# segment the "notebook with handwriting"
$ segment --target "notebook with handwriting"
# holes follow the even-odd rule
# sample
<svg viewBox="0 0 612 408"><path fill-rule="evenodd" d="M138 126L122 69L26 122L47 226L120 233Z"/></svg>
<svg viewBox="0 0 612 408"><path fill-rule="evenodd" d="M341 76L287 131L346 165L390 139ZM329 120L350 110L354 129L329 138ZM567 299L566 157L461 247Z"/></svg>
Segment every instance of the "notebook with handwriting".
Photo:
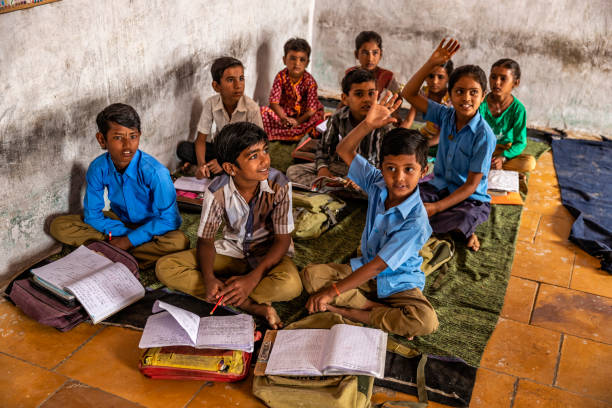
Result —
<svg viewBox="0 0 612 408"><path fill-rule="evenodd" d="M265 375L304 375L313 376L351 374L368 375L380 378L384 376L386 346L387 342L387 333L377 329L342 324L338 324L329 329L307 329L285 330L278 331L265 370Z"/></svg>
<svg viewBox="0 0 612 408"><path fill-rule="evenodd" d="M174 346L191 346L197 348L205 348L235 350L241 350L247 352L253 352L254 346L254 321L251 315L241 314L233 316L210 316L202 317L183 309L158 300L153 306L153 315L148 317L138 348L144 348Z"/></svg>

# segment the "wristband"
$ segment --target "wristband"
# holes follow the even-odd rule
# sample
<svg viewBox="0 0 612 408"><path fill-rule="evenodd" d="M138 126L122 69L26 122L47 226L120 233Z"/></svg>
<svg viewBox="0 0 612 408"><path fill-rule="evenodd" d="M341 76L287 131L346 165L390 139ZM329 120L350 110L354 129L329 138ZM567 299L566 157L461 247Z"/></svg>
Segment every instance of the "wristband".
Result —
<svg viewBox="0 0 612 408"><path fill-rule="evenodd" d="M338 296L342 295L341 294L336 285L336 283L332 283L332 286L335 291L337 295Z"/></svg>

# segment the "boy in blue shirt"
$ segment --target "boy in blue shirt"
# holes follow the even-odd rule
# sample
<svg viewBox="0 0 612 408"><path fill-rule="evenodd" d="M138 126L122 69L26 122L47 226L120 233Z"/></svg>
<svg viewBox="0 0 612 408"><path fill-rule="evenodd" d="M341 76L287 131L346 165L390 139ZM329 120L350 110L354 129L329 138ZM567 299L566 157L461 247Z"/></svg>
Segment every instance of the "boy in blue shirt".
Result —
<svg viewBox="0 0 612 408"><path fill-rule="evenodd" d="M310 313L329 310L349 318L389 332L410 338L416 335L425 335L437 330L438 320L434 309L422 293L425 281L424 273L420 269L422 261L419 251L431 234L426 211L419 194L418 180L425 174L428 145L425 138L415 130L395 129L384 135L381 148L381 170L377 169L364 158L356 153L362 139L374 130L396 121L390 115L398 108L401 101L396 96L386 97L382 104L374 103L364 120L338 144L336 152L349 167L348 177L368 194L368 203L366 224L361 241L362 256L351 260L349 265L337 264L309 265L302 272L303 286L312 296L308 299L306 307Z"/></svg>
<svg viewBox="0 0 612 408"><path fill-rule="evenodd" d="M490 127L480 114L479 109L485 95L487 79L485 73L479 66L465 65L455 69L449 77L448 86L452 107L441 105L419 94L419 89L429 73L437 66L445 64L456 52L460 46L456 39L447 41L443 40L427 61L411 78L402 91L402 95L413 107L425 113L424 119L440 126L439 145L434 170L434 179L430 182L421 184L421 196L425 204L432 228L434 233L458 232L466 239L468 248L477 251L480 247L480 242L474 232L477 226L488 219L490 211L490 197L487 193L487 177L490 169L492 155L496 146L496 138Z"/></svg>
<svg viewBox="0 0 612 408"><path fill-rule="evenodd" d="M99 131L96 138L101 147L108 151L92 161L86 175L87 186L84 201L84 217L77 215L60 216L53 220L50 229L51 235L60 242L77 247L89 239L103 240L107 237L111 244L132 253L138 261L141 268L146 268L155 263L158 258L169 253L183 250L189 247L189 239L178 229L182 222L176 202L176 194L168 169L154 158L138 149L141 132L139 115L131 106L117 103L109 106L99 113L96 119ZM111 211L104 211L104 192L107 188Z"/></svg>

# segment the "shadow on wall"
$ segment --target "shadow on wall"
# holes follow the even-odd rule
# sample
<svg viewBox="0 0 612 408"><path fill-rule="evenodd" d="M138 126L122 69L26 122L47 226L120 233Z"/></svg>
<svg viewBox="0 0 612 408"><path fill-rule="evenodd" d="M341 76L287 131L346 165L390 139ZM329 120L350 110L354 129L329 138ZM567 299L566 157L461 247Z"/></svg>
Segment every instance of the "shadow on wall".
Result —
<svg viewBox="0 0 612 408"><path fill-rule="evenodd" d="M197 130L198 124L203 111L203 104L202 100L199 96L194 99L192 106L189 127L189 134L187 138L188 141L195 141Z"/></svg>
<svg viewBox="0 0 612 408"><path fill-rule="evenodd" d="M268 106L269 94L271 87L270 58L271 53L270 49L269 36L266 32L262 41L257 50L256 57L256 68L257 78L253 98L260 106Z"/></svg>

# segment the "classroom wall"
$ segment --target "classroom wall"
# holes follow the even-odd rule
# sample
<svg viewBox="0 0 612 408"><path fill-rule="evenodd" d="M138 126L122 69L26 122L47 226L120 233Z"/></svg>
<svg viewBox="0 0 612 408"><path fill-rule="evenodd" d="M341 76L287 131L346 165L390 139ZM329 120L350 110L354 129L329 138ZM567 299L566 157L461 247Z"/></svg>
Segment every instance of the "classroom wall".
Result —
<svg viewBox="0 0 612 408"><path fill-rule="evenodd" d="M133 105L140 114L143 134L140 147L169 167L176 166L175 147L179 140L193 138L204 100L212 94L210 68L213 59L224 54L240 58L246 67L246 94L265 104L274 75L282 66L282 46L289 36L311 37L314 0L218 1L104 0L66 0L0 16L0 182L0 283L35 257L44 253L54 241L47 234L49 221L57 214L81 211L85 172L89 163L102 152L95 140L95 115L110 103L121 102Z"/></svg>
<svg viewBox="0 0 612 408"><path fill-rule="evenodd" d="M488 75L491 64L501 57L517 59L522 69L522 82L515 95L526 105L529 124L553 127L583 129L612 137L612 124L610 86L612 78L612 38L611 34L612 8L609 0L578 1L574 0L521 0L486 2L475 0L460 0L448 2L432 2L424 0L391 0L380 2L365 0L317 0L315 9L314 48L312 71L322 89L337 90L345 68L354 65L354 38L361 30L373 30L382 34L384 52L381 66L393 70L403 84L422 64L444 36L451 36L460 40L462 47L453 60L456 66L469 63L480 65Z"/></svg>

